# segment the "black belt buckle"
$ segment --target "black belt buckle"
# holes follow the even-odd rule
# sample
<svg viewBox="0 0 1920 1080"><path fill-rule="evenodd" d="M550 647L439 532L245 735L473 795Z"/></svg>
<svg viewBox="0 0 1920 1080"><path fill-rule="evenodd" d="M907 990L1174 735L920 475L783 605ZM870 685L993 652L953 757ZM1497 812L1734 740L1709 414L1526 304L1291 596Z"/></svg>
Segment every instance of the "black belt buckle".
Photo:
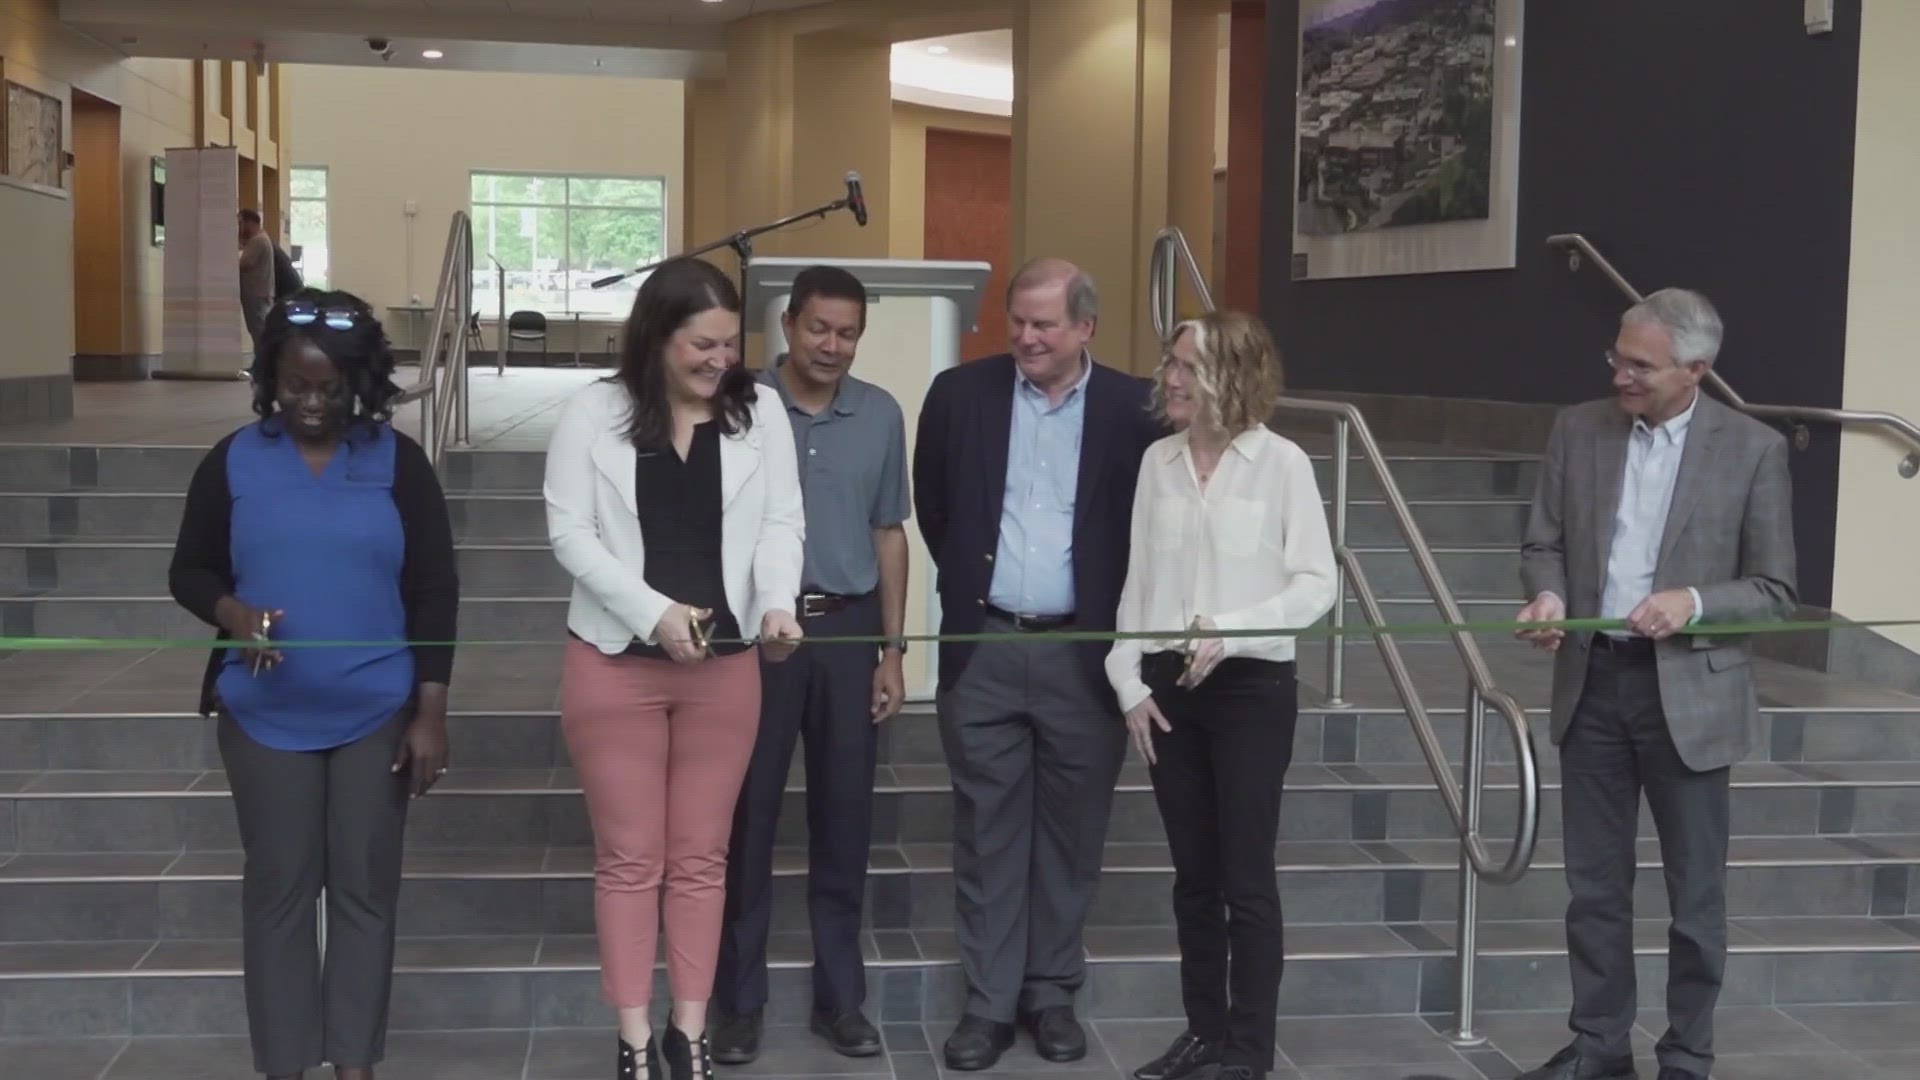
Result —
<svg viewBox="0 0 1920 1080"><path fill-rule="evenodd" d="M1046 615L1022 615L991 607L990 612L1010 623L1017 632L1044 632L1063 628L1073 625L1074 614Z"/></svg>
<svg viewBox="0 0 1920 1080"><path fill-rule="evenodd" d="M847 598L836 594L816 593L803 593L800 598L800 614L802 618L816 617L837 612L844 609L847 603Z"/></svg>
<svg viewBox="0 0 1920 1080"><path fill-rule="evenodd" d="M1623 637L1602 633L1596 635L1595 645L1602 651L1631 658L1650 658L1656 654L1656 644L1652 639L1638 636Z"/></svg>

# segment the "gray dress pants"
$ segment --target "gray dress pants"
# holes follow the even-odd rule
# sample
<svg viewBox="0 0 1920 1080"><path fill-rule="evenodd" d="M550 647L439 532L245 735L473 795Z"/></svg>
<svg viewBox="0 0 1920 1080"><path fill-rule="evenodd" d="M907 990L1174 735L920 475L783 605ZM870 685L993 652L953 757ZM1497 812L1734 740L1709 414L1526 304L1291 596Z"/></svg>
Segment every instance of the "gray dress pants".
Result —
<svg viewBox="0 0 1920 1080"><path fill-rule="evenodd" d="M299 752L270 749L253 740L230 715L221 715L217 737L234 800L245 857L242 897L245 995L256 1070L270 1076L290 1075L321 1066L371 1067L384 1057L408 782L390 769L412 713L406 711L366 738L327 751ZM324 886L327 910L325 968L318 947L316 906Z"/></svg>
<svg viewBox="0 0 1920 1080"><path fill-rule="evenodd" d="M954 788L954 864L959 952L968 989L966 1012L988 1020L1011 1023L1020 1012L1070 1005L1087 972L1082 932L1100 877L1112 797L1127 746L1124 723L1097 692L1074 644L1039 639L980 644L955 685L937 696L938 719ZM1006 633L1012 625L989 617L985 630Z"/></svg>

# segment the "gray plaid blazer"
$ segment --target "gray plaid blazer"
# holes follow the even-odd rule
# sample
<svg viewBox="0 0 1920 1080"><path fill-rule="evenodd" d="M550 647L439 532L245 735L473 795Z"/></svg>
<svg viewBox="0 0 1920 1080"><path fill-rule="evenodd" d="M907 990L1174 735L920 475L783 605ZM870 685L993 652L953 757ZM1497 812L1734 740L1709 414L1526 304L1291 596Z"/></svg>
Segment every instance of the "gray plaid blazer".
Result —
<svg viewBox="0 0 1920 1080"><path fill-rule="evenodd" d="M1688 767L1702 772L1729 766L1747 756L1757 738L1758 712L1746 638L1712 636L1712 623L1785 619L1796 607L1796 571L1787 444L1779 432L1701 393L1690 427L1663 532L1653 587L1657 591L1693 586L1701 595L1703 614L1693 633L1668 638L1656 651L1662 703L1677 752ZM1521 579L1529 598L1551 591L1564 599L1570 619L1598 617L1632 423L1613 399L1603 399L1564 409L1552 428L1522 546ZM1556 745L1563 741L1585 683L1592 634L1570 632L1554 659L1551 736Z"/></svg>

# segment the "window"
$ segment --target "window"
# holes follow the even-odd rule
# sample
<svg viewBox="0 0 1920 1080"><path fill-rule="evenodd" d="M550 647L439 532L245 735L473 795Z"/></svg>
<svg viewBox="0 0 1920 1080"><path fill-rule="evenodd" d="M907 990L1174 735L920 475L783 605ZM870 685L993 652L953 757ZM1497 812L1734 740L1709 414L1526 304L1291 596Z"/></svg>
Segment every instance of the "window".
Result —
<svg viewBox="0 0 1920 1080"><path fill-rule="evenodd" d="M664 178L623 178L474 172L470 178L475 251L474 309L492 317L500 304L494 259L505 269L507 312L529 308L555 315L618 317L629 312L640 280L633 277L607 289L591 289L592 280L664 258L666 243Z"/></svg>
<svg viewBox="0 0 1920 1080"><path fill-rule="evenodd" d="M293 166L290 175L291 203L291 242L300 254L296 264L306 285L317 288L329 288L328 207L328 171L325 167Z"/></svg>

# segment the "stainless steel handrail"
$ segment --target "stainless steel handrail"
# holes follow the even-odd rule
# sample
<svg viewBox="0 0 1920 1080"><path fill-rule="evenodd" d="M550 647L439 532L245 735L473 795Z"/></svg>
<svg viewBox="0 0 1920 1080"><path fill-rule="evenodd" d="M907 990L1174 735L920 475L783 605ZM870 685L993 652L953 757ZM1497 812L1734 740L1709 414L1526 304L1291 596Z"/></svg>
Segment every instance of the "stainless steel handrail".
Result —
<svg viewBox="0 0 1920 1080"><path fill-rule="evenodd" d="M1364 418L1355 406L1342 402L1286 398L1277 409L1332 417L1335 431L1332 540L1336 559L1335 601L1329 617L1336 632L1329 643L1329 705L1344 706L1345 599L1349 581L1364 617L1377 630L1372 635L1462 844L1457 951L1457 1023L1451 1040L1464 1047L1485 1042L1473 1029L1479 880L1503 884L1517 881L1529 868L1537 843L1540 793L1537 756L1526 713L1511 695L1498 688L1474 637L1463 629L1450 633L1468 676L1464 758L1466 773L1464 785L1455 777L1423 701L1359 559L1347 542L1349 438L1355 436L1443 621L1457 626L1466 622ZM1485 783L1484 721L1489 707L1505 720L1515 747L1519 808L1513 843L1504 862L1496 863L1480 831ZM1163 342L1172 329L1177 307L1177 269L1185 269L1201 308L1214 310L1212 296L1182 231L1167 227L1156 236L1149 265L1149 298L1154 329Z"/></svg>
<svg viewBox="0 0 1920 1080"><path fill-rule="evenodd" d="M1920 475L1920 426L1901 416L1887 412L1839 409L1809 406L1783 406L1750 403L1729 386L1716 370L1709 368L1704 380L1712 391L1734 408L1755 418L1793 421L1796 426L1795 443L1804 450L1807 439L1803 421L1825 422L1841 426L1872 427L1882 429L1903 438L1911 450L1898 464L1898 472L1904 479ZM1595 246L1587 237L1577 232L1550 235L1546 241L1549 248L1567 251L1570 271L1577 272L1583 259L1588 260L1630 301L1637 304L1645 298Z"/></svg>
<svg viewBox="0 0 1920 1080"><path fill-rule="evenodd" d="M420 401L423 446L432 464L440 465L450 440L464 447L469 444L469 399L467 373L468 351L467 330L472 318L472 277L473 261L471 220L464 211L456 211L452 219L437 286L428 339L420 345L420 374L414 385L401 393L394 402L396 408Z"/></svg>

